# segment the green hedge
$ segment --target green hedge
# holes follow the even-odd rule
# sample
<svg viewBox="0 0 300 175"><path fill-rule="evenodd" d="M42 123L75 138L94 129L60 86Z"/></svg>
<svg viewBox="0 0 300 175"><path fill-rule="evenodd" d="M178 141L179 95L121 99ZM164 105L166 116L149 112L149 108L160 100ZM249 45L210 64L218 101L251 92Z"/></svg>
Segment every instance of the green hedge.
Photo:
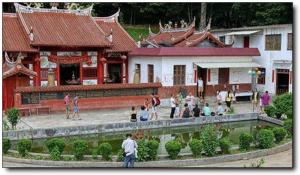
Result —
<svg viewBox="0 0 300 175"><path fill-rule="evenodd" d="M284 128L280 127L277 127L273 129L273 133L277 144L278 143L281 142L286 137L287 133L287 132Z"/></svg>
<svg viewBox="0 0 300 175"><path fill-rule="evenodd" d="M259 131L257 135L257 140L259 148L265 149L267 148L271 148L273 146L274 142L274 135L272 131L268 129L263 129Z"/></svg>
<svg viewBox="0 0 300 175"><path fill-rule="evenodd" d="M219 143L220 145L221 151L223 154L227 154L230 153L230 149L232 144L228 138L226 137L221 139L220 139Z"/></svg>
<svg viewBox="0 0 300 175"><path fill-rule="evenodd" d="M168 153L168 154L171 159L175 159L177 158L179 153L181 149L181 144L176 140L170 140L172 141L168 141L165 145L165 148Z"/></svg>
<svg viewBox="0 0 300 175"><path fill-rule="evenodd" d="M88 146L87 141L78 139L79 140L75 140L73 143L73 153L75 157L76 160L83 160L83 156L88 150Z"/></svg>
<svg viewBox="0 0 300 175"><path fill-rule="evenodd" d="M253 140L253 136L248 133L242 133L239 137L239 146L240 150L249 150L250 148L250 146L254 139Z"/></svg>
<svg viewBox="0 0 300 175"><path fill-rule="evenodd" d="M98 152L101 156L102 154L102 158L105 160L112 160L112 148L111 144L107 143L103 143L99 145Z"/></svg>
<svg viewBox="0 0 300 175"><path fill-rule="evenodd" d="M209 125L209 126L204 127L204 128L201 133L201 135L200 137L202 142L203 148L204 153L208 156L214 156L216 153L216 149L218 146L217 134L215 128L215 127Z"/></svg>
<svg viewBox="0 0 300 175"><path fill-rule="evenodd" d="M25 157L31 149L32 143L32 141L27 139L21 139L23 140L19 140L17 144L17 149L19 153L22 157Z"/></svg>
<svg viewBox="0 0 300 175"><path fill-rule="evenodd" d="M2 141L2 147L3 153L6 153L4 154L8 153L8 151L11 147L11 143L10 139L6 138L3 138Z"/></svg>
<svg viewBox="0 0 300 175"><path fill-rule="evenodd" d="M202 150L202 146L203 148L201 140L197 139L193 139L189 142L189 146L192 152L194 157L198 157L201 156Z"/></svg>
<svg viewBox="0 0 300 175"><path fill-rule="evenodd" d="M155 160L157 159L157 155L158 155L157 151L159 147L159 142L155 140L149 140L147 143L148 151L149 159L151 160Z"/></svg>
<svg viewBox="0 0 300 175"><path fill-rule="evenodd" d="M52 150L51 148L50 155L50 159L56 161L60 160L61 158L61 153L58 147L56 145Z"/></svg>
<svg viewBox="0 0 300 175"><path fill-rule="evenodd" d="M289 119L284 122L284 127L287 131L289 135L293 135L293 120L291 119Z"/></svg>
<svg viewBox="0 0 300 175"><path fill-rule="evenodd" d="M286 93L275 97L274 101L273 99L273 104L275 108L277 113L281 116L282 114L286 114L288 118L292 118L293 112L292 114L293 108L293 98L291 93Z"/></svg>
<svg viewBox="0 0 300 175"><path fill-rule="evenodd" d="M275 107L270 105L270 106L265 107L265 109L264 110L266 114L270 117L274 117L276 114L276 108Z"/></svg>
<svg viewBox="0 0 300 175"><path fill-rule="evenodd" d="M57 138L53 138L46 141L46 146L49 152L50 152L57 147L60 154L62 154L63 150L64 152L65 145L65 141L63 139Z"/></svg>

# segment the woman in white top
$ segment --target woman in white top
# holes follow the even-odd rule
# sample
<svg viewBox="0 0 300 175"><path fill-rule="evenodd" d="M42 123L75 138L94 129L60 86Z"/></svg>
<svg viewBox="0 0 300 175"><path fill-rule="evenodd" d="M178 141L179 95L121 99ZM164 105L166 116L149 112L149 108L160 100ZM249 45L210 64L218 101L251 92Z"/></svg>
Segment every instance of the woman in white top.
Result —
<svg viewBox="0 0 300 175"><path fill-rule="evenodd" d="M176 107L176 101L173 94L171 94L170 103L171 101L171 109L170 118L173 119L174 117L174 115Z"/></svg>
<svg viewBox="0 0 300 175"><path fill-rule="evenodd" d="M185 100L188 105L188 106L191 112L193 108L195 103L195 99L191 92L190 92L188 96L187 95Z"/></svg>

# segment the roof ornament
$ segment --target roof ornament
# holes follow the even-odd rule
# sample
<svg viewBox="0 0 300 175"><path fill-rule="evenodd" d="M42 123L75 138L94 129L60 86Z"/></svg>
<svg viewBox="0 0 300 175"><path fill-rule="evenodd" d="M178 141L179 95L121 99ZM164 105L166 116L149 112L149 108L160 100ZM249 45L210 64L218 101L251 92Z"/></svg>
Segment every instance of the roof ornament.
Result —
<svg viewBox="0 0 300 175"><path fill-rule="evenodd" d="M57 10L57 8L59 4L58 2L51 2L50 5L51 5L51 9Z"/></svg>
<svg viewBox="0 0 300 175"><path fill-rule="evenodd" d="M107 38L111 44L113 40L113 29L111 28L109 35L108 34Z"/></svg>
<svg viewBox="0 0 300 175"><path fill-rule="evenodd" d="M152 32L150 25L149 26L149 34L151 37L156 35L156 34Z"/></svg>
<svg viewBox="0 0 300 175"><path fill-rule="evenodd" d="M162 25L161 20L159 20L159 23L160 31L164 31L164 29Z"/></svg>
<svg viewBox="0 0 300 175"><path fill-rule="evenodd" d="M183 20L180 21L181 25L181 28L187 28L188 27L187 23Z"/></svg>
<svg viewBox="0 0 300 175"><path fill-rule="evenodd" d="M29 36L30 42L33 42L34 40L33 27L32 26L30 27Z"/></svg>

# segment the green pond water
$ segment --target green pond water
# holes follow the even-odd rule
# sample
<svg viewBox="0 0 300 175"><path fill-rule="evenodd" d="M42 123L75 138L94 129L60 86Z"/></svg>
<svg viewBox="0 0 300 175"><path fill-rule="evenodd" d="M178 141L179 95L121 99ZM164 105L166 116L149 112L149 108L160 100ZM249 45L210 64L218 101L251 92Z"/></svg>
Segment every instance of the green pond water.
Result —
<svg viewBox="0 0 300 175"><path fill-rule="evenodd" d="M181 153L189 153L190 151L188 144L192 138L199 138L202 128L206 125L201 125L199 126L178 127L174 128L150 129L145 129L132 132L135 135L140 139L154 139L160 142L158 153L161 154L167 154L164 146L167 141L175 139L179 139L182 145L182 149ZM255 136L255 135L260 129L267 128L279 127L279 126L267 122L256 120L248 121L236 122L212 124L216 126L219 139L228 136L234 146L239 144L239 138L240 134L244 132L249 133ZM113 154L117 154L118 151L121 147L122 142L125 138L125 132L118 132L114 133L94 134L77 136L59 137L64 139L66 144L63 154L72 154L72 142L77 139L82 139L88 141L89 150L88 154L91 154L92 150L97 148L100 143L106 142L110 143L113 148ZM48 153L45 143L46 139L34 139L31 152L42 153ZM13 142L13 148L16 149L16 142Z"/></svg>

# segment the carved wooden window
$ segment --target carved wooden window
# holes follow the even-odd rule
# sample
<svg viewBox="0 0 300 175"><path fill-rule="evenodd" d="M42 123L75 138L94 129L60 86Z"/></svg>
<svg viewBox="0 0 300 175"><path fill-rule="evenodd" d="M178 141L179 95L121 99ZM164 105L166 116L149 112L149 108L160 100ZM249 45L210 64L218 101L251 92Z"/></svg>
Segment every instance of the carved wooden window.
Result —
<svg viewBox="0 0 300 175"><path fill-rule="evenodd" d="M288 43L287 50L292 50L293 37L292 33L288 33Z"/></svg>
<svg viewBox="0 0 300 175"><path fill-rule="evenodd" d="M266 35L265 38L265 50L271 50L269 51L276 50L281 50L281 34L273 34L271 35Z"/></svg>
<svg viewBox="0 0 300 175"><path fill-rule="evenodd" d="M148 83L153 83L154 81L154 66L149 64L148 65Z"/></svg>
<svg viewBox="0 0 300 175"><path fill-rule="evenodd" d="M97 78L97 68L84 68L83 71L83 77L86 78Z"/></svg>
<svg viewBox="0 0 300 175"><path fill-rule="evenodd" d="M48 69L41 69L40 76L41 74L41 80L48 80Z"/></svg>
<svg viewBox="0 0 300 175"><path fill-rule="evenodd" d="M185 78L186 66L184 65L174 65L174 75L173 84L176 85L185 85Z"/></svg>

